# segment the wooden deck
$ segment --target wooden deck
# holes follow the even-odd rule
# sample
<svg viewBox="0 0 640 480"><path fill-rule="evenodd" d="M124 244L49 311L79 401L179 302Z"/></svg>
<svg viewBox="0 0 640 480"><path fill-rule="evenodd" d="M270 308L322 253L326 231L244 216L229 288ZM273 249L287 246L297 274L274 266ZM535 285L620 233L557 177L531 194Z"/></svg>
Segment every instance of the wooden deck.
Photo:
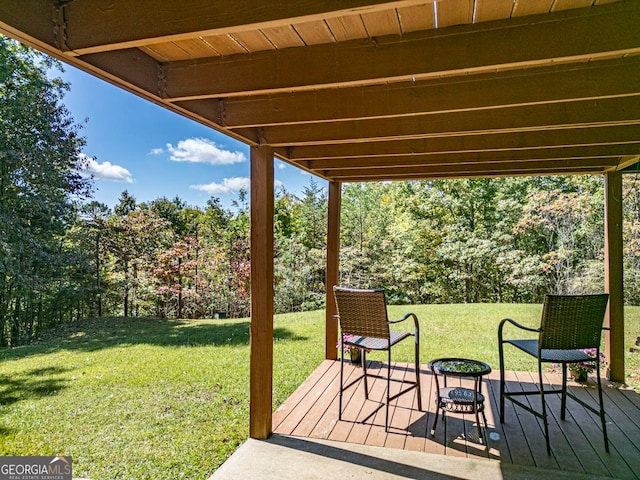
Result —
<svg viewBox="0 0 640 480"><path fill-rule="evenodd" d="M439 420L435 436L429 435L435 409L432 374L424 364L421 369L423 410L418 412L415 391L401 396L391 404L389 433L384 432L384 407L365 423L361 421L379 406L379 400L385 396L385 380L370 381L370 400L365 400L361 382L344 393L343 420L338 422L339 361L325 360L273 415L273 431L278 434L324 439L503 462L526 466L625 479L640 479L640 394L608 384L604 390L610 453L605 452L599 418L569 399L566 421L559 419L560 399L558 395L547 395L547 403L550 408L549 426L552 455L547 454L540 421L531 414L506 401L505 423L500 425L498 412L499 390L499 372L495 371L485 378L483 390L489 401L486 407L488 426L488 448L479 442L473 415L447 414L446 422ZM508 387L511 391L536 388L536 381L530 372L511 372L507 373ZM597 403L597 389L570 382L570 388L580 397ZM414 378L414 368L405 364L393 364L393 376ZM361 369L345 362L345 382L359 374ZM558 374L551 373L546 378L551 383L558 384L562 381ZM372 373L382 365L375 361L369 363ZM531 396L529 401L540 404L537 396ZM400 386L392 382L392 393Z"/></svg>

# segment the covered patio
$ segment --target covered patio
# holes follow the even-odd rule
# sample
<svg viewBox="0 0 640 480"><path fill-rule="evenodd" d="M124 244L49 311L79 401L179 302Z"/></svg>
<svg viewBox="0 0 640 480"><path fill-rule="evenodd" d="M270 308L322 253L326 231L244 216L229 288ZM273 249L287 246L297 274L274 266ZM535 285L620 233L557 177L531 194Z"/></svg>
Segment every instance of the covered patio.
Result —
<svg viewBox="0 0 640 480"><path fill-rule="evenodd" d="M323 382L335 370L337 327L331 290L339 281L339 254L341 187L344 182L533 175L596 174L605 178L605 290L610 294L605 345L611 381L624 382L623 246L622 241L622 173L636 170L640 154L640 2L636 0L362 0L280 2L268 0L252 2L189 0L111 0L0 0L0 32L47 53L144 98L248 144L251 148L251 331L250 434L253 439L267 439L274 431L297 435L301 430L282 409L273 414L273 243L274 157L328 180L329 199L326 280L327 292L325 362L319 368ZM538 437L501 428L493 424L501 444L492 455L504 463L528 457L536 468L554 460L537 459ZM635 454L623 478L638 478L638 402L611 390L609 411L630 417L630 436L619 455ZM424 452L476 455L475 447L446 440L435 444L427 437L401 435L406 446L418 438ZM406 405L397 407L393 423L408 419L415 432L422 418ZM330 408L303 435L311 435L331 423ZM585 449L600 452L596 434L587 436ZM333 400L331 388L317 392L329 408ZM296 412L300 407L292 398L284 405ZM400 439L392 436L382 442L389 447ZM328 438L344 427L334 424ZM525 448L522 437L533 439ZM425 391L425 406L432 402ZM357 433L350 429L345 440Z"/></svg>
<svg viewBox="0 0 640 480"><path fill-rule="evenodd" d="M499 422L499 372L494 370L484 381L484 392L488 399L486 411L488 427L486 443L479 441L473 414L447 414L445 422L439 421L434 437L430 434L435 408L435 383L426 364L421 367L423 411L418 411L415 392L402 396L392 404L389 432L385 432L383 408L371 420L363 421L382 402L386 383L379 379L371 387L370 400L365 400L361 383L346 393L343 420L339 421L337 416L338 402L339 363L327 359L274 414L273 431L278 435L329 441L336 448L350 448L347 444L398 449L408 452L420 452L432 455L444 455L461 468L468 463L461 460L498 462L510 472L518 472L529 475L587 475L609 478L640 478L640 394L607 381L603 386L608 416L607 428L610 434L611 452L605 451L598 417L579 405L569 403L567 420L560 420L560 396L549 396L548 402L553 414L550 423L552 454L547 455L541 422L528 412L506 403L505 424ZM510 391L537 389L537 373L508 371L506 377ZM582 399L597 406L597 391L592 378L589 384L570 383L570 389ZM413 365L395 363L393 376L414 378ZM560 373L547 373L546 380L557 387L561 382ZM349 365L349 375L357 375L360 368ZM462 386L470 387L472 379L462 381ZM531 399L532 406L539 405L538 396ZM379 362L371 362L372 370L380 367ZM535 469L543 469L546 473L534 474ZM494 468L481 464L480 468Z"/></svg>

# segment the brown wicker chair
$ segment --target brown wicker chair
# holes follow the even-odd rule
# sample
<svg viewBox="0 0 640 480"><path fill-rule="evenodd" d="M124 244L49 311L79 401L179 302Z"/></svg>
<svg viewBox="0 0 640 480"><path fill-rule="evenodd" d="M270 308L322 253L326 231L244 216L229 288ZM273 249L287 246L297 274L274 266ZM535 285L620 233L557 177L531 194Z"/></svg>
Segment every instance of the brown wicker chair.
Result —
<svg viewBox="0 0 640 480"><path fill-rule="evenodd" d="M508 318L501 321L498 331L500 366L500 421L504 424L504 407L506 399L539 417L543 421L547 452L551 452L548 432L547 409L544 398L545 394L556 393L561 394L561 419L565 420L566 400L567 395L587 409L600 416L605 446L605 451L609 451L599 365L601 334L605 312L609 297L608 293L598 295L578 295L574 296L546 295L540 327L535 329L523 326ZM533 391L505 392L504 343L509 344L538 359L539 388ZM599 410L587 404L567 390L567 367L568 363L592 363L597 374L599 401ZM562 389L545 390L543 384L542 363L556 363L562 365ZM523 330L539 333L537 339L514 340L503 338L503 330L507 322ZM536 411L528 405L514 398L521 395L541 395L541 411ZM595 358L586 353L581 349L595 349Z"/></svg>
<svg viewBox="0 0 640 480"><path fill-rule="evenodd" d="M344 345L361 348L363 374L345 386L343 382L344 348L341 348L340 388L339 401L339 419L342 420L342 401L343 391L352 386L362 379L367 400L369 392L367 378L372 377L387 379L387 390L385 422L385 430L388 431L389 417L389 405L390 401L415 388L417 391L418 409L422 410L420 383L419 342L419 323L415 314L409 313L399 320L389 321L387 315L387 310L384 290L360 290L334 286L334 291L342 339ZM406 382L411 386L390 397L390 381L404 382L391 377L391 348L399 342L412 336L415 338L415 366L416 378L415 382ZM387 377L367 373L366 352L371 350L388 351ZM389 325L406 320L411 317L414 321L414 333L390 331ZM383 404L362 421L365 422L375 414Z"/></svg>

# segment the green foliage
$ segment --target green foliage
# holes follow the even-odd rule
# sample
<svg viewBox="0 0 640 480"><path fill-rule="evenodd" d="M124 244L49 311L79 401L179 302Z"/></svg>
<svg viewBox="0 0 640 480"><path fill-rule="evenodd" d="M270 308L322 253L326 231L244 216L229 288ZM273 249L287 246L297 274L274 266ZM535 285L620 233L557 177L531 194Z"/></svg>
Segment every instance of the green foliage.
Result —
<svg viewBox="0 0 640 480"><path fill-rule="evenodd" d="M179 198L160 198L140 205L126 189L112 211L94 201L82 206L76 202L89 192L90 182L80 176L78 167L87 159L79 152L84 142L61 102L66 85L45 75L52 61L6 39L0 39L0 286L0 345L14 345L28 341L43 327L94 315L155 316L170 318L247 317L250 307L250 218L247 191L240 191L230 210L223 207L219 198L211 198L204 208L191 206ZM361 288L385 288L390 304L509 302L540 302L545 293L574 293L602 291L604 283L603 254L603 178L594 176L551 177L443 180L349 184L343 185L340 260L340 283ZM327 190L313 178L299 197L279 186L274 198L274 282L276 314L324 308L327 216ZM640 303L640 190L634 176L625 177L625 290L628 303Z"/></svg>
<svg viewBox="0 0 640 480"><path fill-rule="evenodd" d="M28 340L42 328L73 318L83 310L86 291L76 280L85 271L84 258L69 241L70 226L74 223L76 210L74 201L89 194L91 184L79 174L79 166L85 161L80 151L85 141L78 135L78 128L61 102L66 85L58 79L49 79L47 71L55 62L0 35L0 345L13 345Z"/></svg>

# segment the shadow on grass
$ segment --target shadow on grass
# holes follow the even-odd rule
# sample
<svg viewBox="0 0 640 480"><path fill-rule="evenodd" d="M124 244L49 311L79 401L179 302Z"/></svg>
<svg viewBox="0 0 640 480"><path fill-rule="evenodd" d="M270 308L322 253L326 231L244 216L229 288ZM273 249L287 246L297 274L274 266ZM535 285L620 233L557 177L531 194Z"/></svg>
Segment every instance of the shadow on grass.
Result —
<svg viewBox="0 0 640 480"><path fill-rule="evenodd" d="M92 319L63 325L44 333L36 343L26 346L9 349L0 350L0 360L16 359L61 350L84 351L94 351L116 346L141 344L158 346L177 347L220 346L234 346L249 345L250 322L246 321L198 321L174 320L151 318L113 317ZM296 341L308 339L285 328L274 328L274 339Z"/></svg>
<svg viewBox="0 0 640 480"><path fill-rule="evenodd" d="M0 405L5 406L24 400L38 398L55 395L67 387L68 380L57 376L69 371L68 369L57 367L47 367L30 370L13 375L0 374Z"/></svg>

